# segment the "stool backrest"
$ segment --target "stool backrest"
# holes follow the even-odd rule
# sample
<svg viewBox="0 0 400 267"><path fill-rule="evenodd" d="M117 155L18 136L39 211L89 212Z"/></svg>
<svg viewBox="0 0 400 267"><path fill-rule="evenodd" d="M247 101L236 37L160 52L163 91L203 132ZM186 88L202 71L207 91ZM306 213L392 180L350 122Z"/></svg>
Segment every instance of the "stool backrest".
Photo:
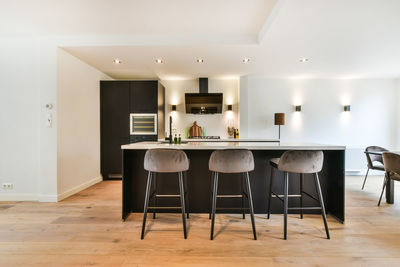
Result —
<svg viewBox="0 0 400 267"><path fill-rule="evenodd" d="M306 150L294 150L292 151L287 151L283 153L279 160L278 169L282 171L297 173L316 173L321 171L323 164L324 156L322 151Z"/></svg>
<svg viewBox="0 0 400 267"><path fill-rule="evenodd" d="M173 149L150 149L146 151L144 162L144 169L148 171L154 172L165 173L172 173L185 171L189 169L189 161L185 152L181 150Z"/></svg>
<svg viewBox="0 0 400 267"><path fill-rule="evenodd" d="M384 166L385 170L389 175L391 179L399 180L400 176L400 155L395 153L389 152L383 152L382 156L383 158Z"/></svg>
<svg viewBox="0 0 400 267"><path fill-rule="evenodd" d="M226 149L222 150L217 150L212 153L209 160L209 169L212 171L222 173L241 173L248 172L254 170L254 159L253 155L251 151L246 149Z"/></svg>
<svg viewBox="0 0 400 267"><path fill-rule="evenodd" d="M369 168L373 168L373 162L375 161L379 162L383 164L383 160L382 155L370 154L366 153L367 160L368 166ZM370 146L365 149L366 152L383 152L388 151L388 150L382 147L376 146Z"/></svg>

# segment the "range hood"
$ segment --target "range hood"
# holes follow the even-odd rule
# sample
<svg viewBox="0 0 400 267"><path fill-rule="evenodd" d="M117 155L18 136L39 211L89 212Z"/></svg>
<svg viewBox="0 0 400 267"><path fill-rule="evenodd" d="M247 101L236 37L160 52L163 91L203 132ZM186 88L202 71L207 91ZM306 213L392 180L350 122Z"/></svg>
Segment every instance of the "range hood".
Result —
<svg viewBox="0 0 400 267"><path fill-rule="evenodd" d="M199 78L199 93L185 93L185 99L186 113L197 114L209 114L222 113L223 95L222 93L208 93L208 78Z"/></svg>

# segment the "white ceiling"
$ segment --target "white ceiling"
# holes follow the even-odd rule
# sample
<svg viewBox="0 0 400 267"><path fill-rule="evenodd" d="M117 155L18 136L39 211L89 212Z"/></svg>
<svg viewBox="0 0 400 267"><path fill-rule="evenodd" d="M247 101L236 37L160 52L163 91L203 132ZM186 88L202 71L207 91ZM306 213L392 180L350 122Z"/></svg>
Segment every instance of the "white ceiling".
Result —
<svg viewBox="0 0 400 267"><path fill-rule="evenodd" d="M61 46L70 53L115 78L140 78L185 79L203 76L227 78L250 74L278 78L363 78L400 77L400 0L394 0L230 0L171 0L125 1L85 0L25 1L6 1L8 10L0 5L0 32L9 33L52 35L64 36ZM114 58L122 59L122 64L116 65L112 62ZM248 65L241 62L244 57L252 58ZM155 64L155 58L163 58L164 64ZM310 58L307 63L299 63L301 57ZM196 58L204 58L204 64L195 63ZM27 6L21 12L21 2Z"/></svg>

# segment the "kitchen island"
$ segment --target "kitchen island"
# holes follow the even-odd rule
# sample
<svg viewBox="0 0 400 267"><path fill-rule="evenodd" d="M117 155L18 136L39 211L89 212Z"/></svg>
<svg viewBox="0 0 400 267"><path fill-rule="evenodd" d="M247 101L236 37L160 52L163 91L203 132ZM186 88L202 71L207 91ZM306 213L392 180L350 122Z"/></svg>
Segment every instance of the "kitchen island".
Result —
<svg viewBox="0 0 400 267"><path fill-rule="evenodd" d="M283 152L290 150L322 150L324 154L324 164L320 176L321 186L327 213L343 223L345 219L345 146L326 145L307 143L288 143L265 141L242 140L235 142L214 142L210 141L204 142L188 142L184 144L171 144L162 141L156 142L144 142L129 144L121 146L123 161L122 219L124 220L133 212L143 212L143 207L147 176L147 172L143 169L145 151L154 148L165 148L180 149L186 152L190 161L190 167L187 173L187 181L189 208L189 213L208 213L210 209L211 189L211 173L208 168L208 161L211 154L214 150L239 148L248 149L253 152L255 163L255 169L250 174L250 178L255 214L267 214L268 195L271 167L268 162L272 158L280 157ZM240 174L221 174L219 189L222 194L240 193L241 187ZM178 192L178 183L177 174L158 174L158 194L174 194ZM299 183L298 174L290 174L289 194L299 194ZM316 195L316 189L311 175L304 175L304 191ZM281 195L283 191L283 172L275 171L277 177L274 182L273 190ZM219 208L241 206L241 199L225 199L218 202ZM278 200L273 198L271 204L271 213L282 213L283 209L282 203ZM179 199L159 199L158 205L175 206ZM303 205L315 206L315 201L304 194ZM289 206L299 206L299 198L289 200ZM314 210L305 210L304 213L319 213ZM156 212L168 212L163 209ZM171 212L181 212L177 210ZM227 209L226 212L232 212Z"/></svg>

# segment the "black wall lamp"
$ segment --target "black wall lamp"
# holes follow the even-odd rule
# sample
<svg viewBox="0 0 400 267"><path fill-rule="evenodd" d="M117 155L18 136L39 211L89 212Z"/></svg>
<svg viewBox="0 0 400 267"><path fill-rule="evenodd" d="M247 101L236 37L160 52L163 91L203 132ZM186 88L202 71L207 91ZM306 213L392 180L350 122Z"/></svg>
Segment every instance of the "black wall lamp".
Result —
<svg viewBox="0 0 400 267"><path fill-rule="evenodd" d="M233 107L232 105L228 105L227 109L228 108L227 110L229 111L232 111Z"/></svg>
<svg viewBox="0 0 400 267"><path fill-rule="evenodd" d="M301 112L301 105L296 105L295 108L296 113L297 112Z"/></svg>
<svg viewBox="0 0 400 267"><path fill-rule="evenodd" d="M345 105L344 108L345 113L346 112L350 112L350 105Z"/></svg>
<svg viewBox="0 0 400 267"><path fill-rule="evenodd" d="M178 107L176 105L172 105L172 111L176 111L176 107Z"/></svg>

